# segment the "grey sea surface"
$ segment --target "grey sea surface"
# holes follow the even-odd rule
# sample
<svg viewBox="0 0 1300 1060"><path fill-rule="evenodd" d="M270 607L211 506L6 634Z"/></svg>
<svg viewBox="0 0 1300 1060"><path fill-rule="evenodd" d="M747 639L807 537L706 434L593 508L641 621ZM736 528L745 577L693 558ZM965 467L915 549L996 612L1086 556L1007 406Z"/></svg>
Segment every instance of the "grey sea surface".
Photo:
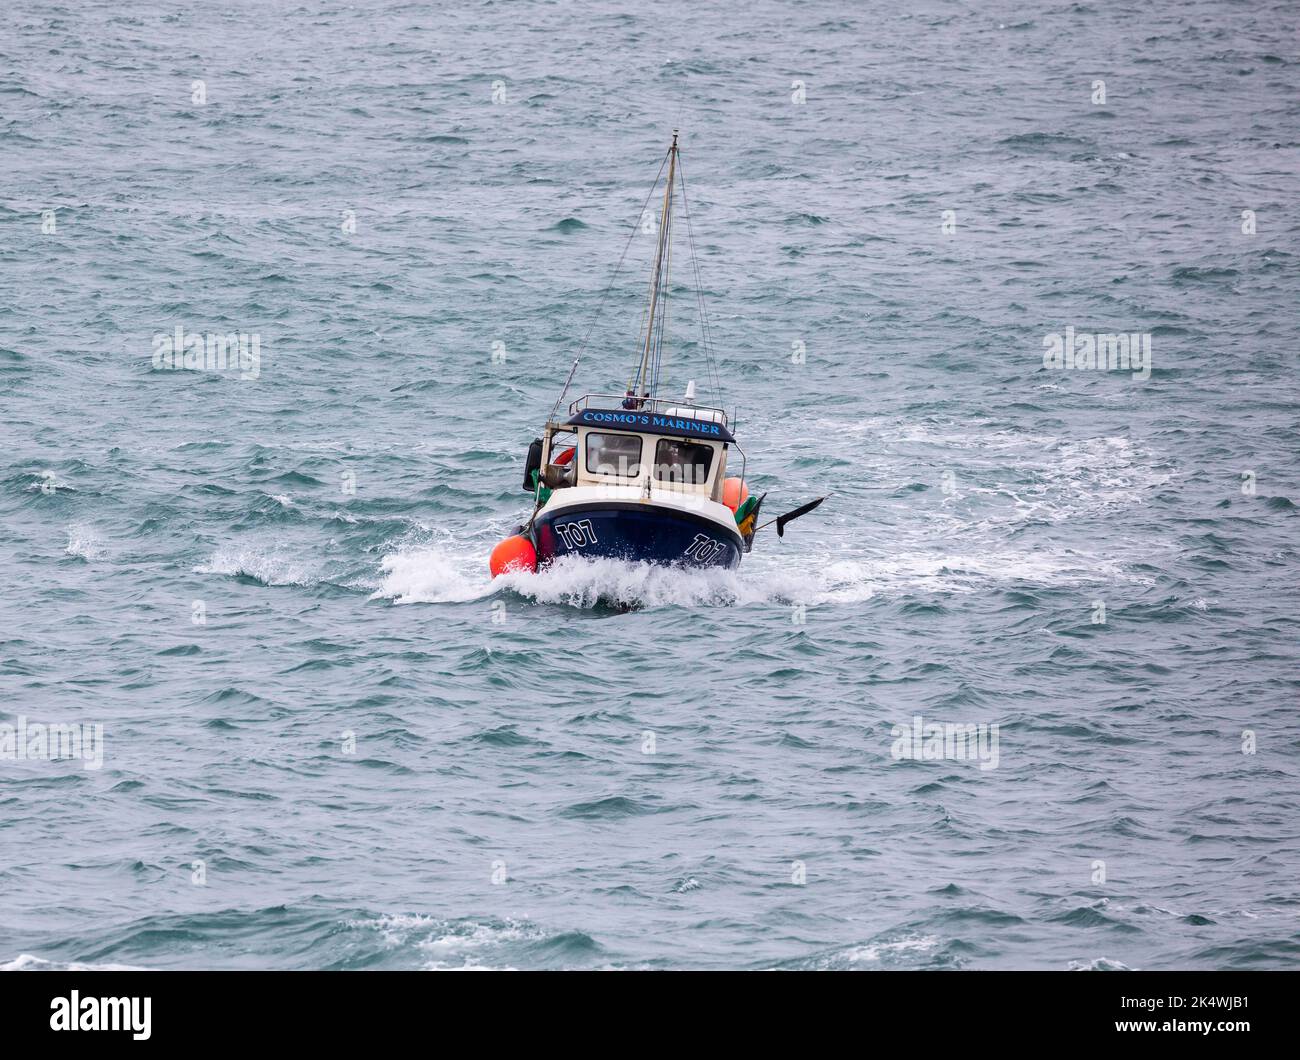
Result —
<svg viewBox="0 0 1300 1060"><path fill-rule="evenodd" d="M4 968L1293 968L1300 964L1300 542L1297 408L1300 59L1294 3L681 3L8 2L0 13L0 958ZM708 391L685 249L677 248L664 392L697 385L735 411L749 482L773 515L828 492L832 498L777 539L768 528L736 572L690 573L602 561L489 580L486 555L527 513L522 464L588 327L592 334L571 394L622 391L633 363L654 237L639 230L594 328L593 317L675 129L680 129L690 215L723 393ZM1066 331L1149 341L1150 365L1129 370L1045 366ZM245 362L221 371L155 363L175 330L247 336ZM996 759L911 756L913 725L996 726ZM75 725L86 761L19 754L19 732Z"/></svg>

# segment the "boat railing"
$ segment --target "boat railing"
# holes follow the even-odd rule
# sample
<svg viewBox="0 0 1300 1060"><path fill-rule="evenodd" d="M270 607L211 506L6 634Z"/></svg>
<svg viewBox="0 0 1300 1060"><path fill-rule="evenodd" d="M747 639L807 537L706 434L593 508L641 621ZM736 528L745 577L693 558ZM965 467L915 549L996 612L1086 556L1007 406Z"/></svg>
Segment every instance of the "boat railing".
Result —
<svg viewBox="0 0 1300 1060"><path fill-rule="evenodd" d="M600 409L621 410L628 408L637 411L646 411L663 414L672 414L719 423L728 427L728 419L724 409L702 404L692 399L680 398L673 399L643 398L626 395L585 395L569 404L570 416L586 409ZM633 405L624 405L631 401Z"/></svg>

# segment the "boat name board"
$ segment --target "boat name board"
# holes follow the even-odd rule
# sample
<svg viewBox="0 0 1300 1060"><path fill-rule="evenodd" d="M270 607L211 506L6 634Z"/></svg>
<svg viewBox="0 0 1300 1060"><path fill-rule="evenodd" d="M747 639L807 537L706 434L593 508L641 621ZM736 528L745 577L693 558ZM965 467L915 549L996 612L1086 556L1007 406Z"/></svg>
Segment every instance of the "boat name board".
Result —
<svg viewBox="0 0 1300 1060"><path fill-rule="evenodd" d="M734 441L733 437L728 429L720 424L706 421L633 411L603 410L587 409L570 418L569 425L598 426L610 426L653 433L674 434L715 439L723 441Z"/></svg>

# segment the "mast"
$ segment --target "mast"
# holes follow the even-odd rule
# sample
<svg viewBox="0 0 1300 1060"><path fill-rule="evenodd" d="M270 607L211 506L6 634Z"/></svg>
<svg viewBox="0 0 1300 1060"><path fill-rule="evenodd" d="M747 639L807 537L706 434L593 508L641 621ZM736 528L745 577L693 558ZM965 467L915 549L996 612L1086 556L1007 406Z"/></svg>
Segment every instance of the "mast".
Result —
<svg viewBox="0 0 1300 1060"><path fill-rule="evenodd" d="M644 397L650 397L647 381L647 373L650 354L654 343L656 310L659 302L665 249L668 248L677 153L678 132L675 128L669 154L669 167L663 202L661 223L654 266L644 348L638 376L638 395ZM666 291L662 297L667 298Z"/></svg>

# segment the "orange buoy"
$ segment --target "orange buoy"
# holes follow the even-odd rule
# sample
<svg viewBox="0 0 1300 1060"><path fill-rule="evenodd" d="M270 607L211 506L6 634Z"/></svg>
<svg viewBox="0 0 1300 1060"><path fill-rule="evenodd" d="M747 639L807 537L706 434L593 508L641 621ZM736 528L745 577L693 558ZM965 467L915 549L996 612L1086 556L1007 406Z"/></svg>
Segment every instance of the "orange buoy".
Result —
<svg viewBox="0 0 1300 1060"><path fill-rule="evenodd" d="M743 479L736 477L729 477L724 480L723 493L723 503L735 513L748 498L749 492L746 484Z"/></svg>
<svg viewBox="0 0 1300 1060"><path fill-rule="evenodd" d="M489 562L490 571L493 578L510 571L517 570L535 571L537 564L536 551L531 541L525 537L516 534L501 541L492 551Z"/></svg>

